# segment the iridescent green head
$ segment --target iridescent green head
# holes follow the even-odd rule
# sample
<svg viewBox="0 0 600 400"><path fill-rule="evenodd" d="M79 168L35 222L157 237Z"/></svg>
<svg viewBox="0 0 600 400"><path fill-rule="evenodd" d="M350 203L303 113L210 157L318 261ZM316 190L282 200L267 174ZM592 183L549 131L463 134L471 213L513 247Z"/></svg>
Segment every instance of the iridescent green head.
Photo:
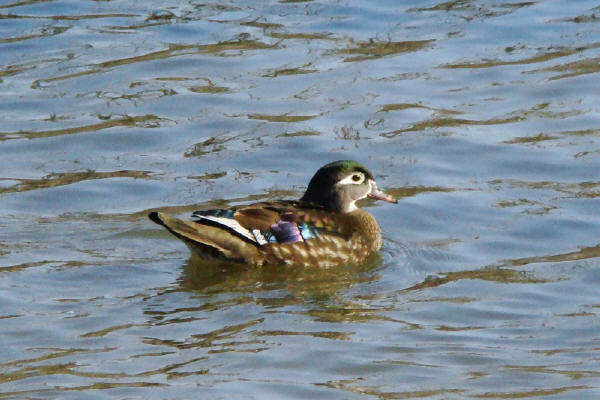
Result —
<svg viewBox="0 0 600 400"><path fill-rule="evenodd" d="M307 189L301 200L317 204L322 206L331 211L346 213L357 210L356 201L369 197L395 203L398 201L395 198L378 189L373 176L370 171L357 162L349 160L341 160L327 164L318 170L311 180Z"/></svg>

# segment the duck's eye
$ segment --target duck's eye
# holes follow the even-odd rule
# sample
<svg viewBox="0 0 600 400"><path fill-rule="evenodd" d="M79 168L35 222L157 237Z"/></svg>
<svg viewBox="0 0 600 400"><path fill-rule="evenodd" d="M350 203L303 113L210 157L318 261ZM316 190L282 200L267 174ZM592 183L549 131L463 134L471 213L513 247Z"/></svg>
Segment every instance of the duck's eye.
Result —
<svg viewBox="0 0 600 400"><path fill-rule="evenodd" d="M360 185L364 183L365 181L365 177L362 173L358 172L357 172L346 176L338 182L337 181L337 185Z"/></svg>

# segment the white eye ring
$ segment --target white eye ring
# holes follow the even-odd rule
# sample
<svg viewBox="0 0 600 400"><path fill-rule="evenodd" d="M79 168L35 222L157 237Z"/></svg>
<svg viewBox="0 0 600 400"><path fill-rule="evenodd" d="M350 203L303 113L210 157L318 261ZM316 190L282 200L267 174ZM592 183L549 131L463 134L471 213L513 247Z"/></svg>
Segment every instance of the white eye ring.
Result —
<svg viewBox="0 0 600 400"><path fill-rule="evenodd" d="M359 172L355 172L350 175L344 178L338 182L338 185L344 185L353 184L355 185L364 183L365 179L365 175L363 173Z"/></svg>

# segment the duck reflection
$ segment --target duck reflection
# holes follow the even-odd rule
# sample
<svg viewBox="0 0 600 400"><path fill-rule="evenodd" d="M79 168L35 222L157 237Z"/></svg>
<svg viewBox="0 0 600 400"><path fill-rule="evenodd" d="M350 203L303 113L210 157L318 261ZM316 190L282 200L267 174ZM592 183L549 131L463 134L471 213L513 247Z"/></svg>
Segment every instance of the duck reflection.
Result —
<svg viewBox="0 0 600 400"><path fill-rule="evenodd" d="M370 282L379 279L376 270L381 264L381 257L377 254L372 254L365 263L358 265L350 265L333 268L314 267L310 266L301 268L282 265L267 265L260 267L251 266L220 261L212 261L202 260L193 256L183 266L183 270L179 280L180 289L187 291L195 291L201 294L210 294L232 292L239 292L254 293L264 291L286 290L291 296L301 298L324 299L335 296L338 292L360 283Z"/></svg>

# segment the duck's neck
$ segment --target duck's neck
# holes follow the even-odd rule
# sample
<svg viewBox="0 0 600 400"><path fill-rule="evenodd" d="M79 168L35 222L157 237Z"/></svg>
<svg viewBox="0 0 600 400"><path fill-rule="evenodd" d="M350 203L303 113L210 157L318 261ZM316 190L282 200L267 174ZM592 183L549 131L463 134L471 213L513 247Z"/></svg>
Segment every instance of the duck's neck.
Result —
<svg viewBox="0 0 600 400"><path fill-rule="evenodd" d="M352 212L358 210L355 204L355 201L346 201L339 196L331 193L311 190L309 188L302 197L300 201L311 203L321 206L331 212L346 213Z"/></svg>
<svg viewBox="0 0 600 400"><path fill-rule="evenodd" d="M382 242L380 228L375 219L371 214L364 210L356 208L356 210L346 214L346 226L351 236L355 234L363 238L370 246L370 251L377 251L381 248Z"/></svg>

